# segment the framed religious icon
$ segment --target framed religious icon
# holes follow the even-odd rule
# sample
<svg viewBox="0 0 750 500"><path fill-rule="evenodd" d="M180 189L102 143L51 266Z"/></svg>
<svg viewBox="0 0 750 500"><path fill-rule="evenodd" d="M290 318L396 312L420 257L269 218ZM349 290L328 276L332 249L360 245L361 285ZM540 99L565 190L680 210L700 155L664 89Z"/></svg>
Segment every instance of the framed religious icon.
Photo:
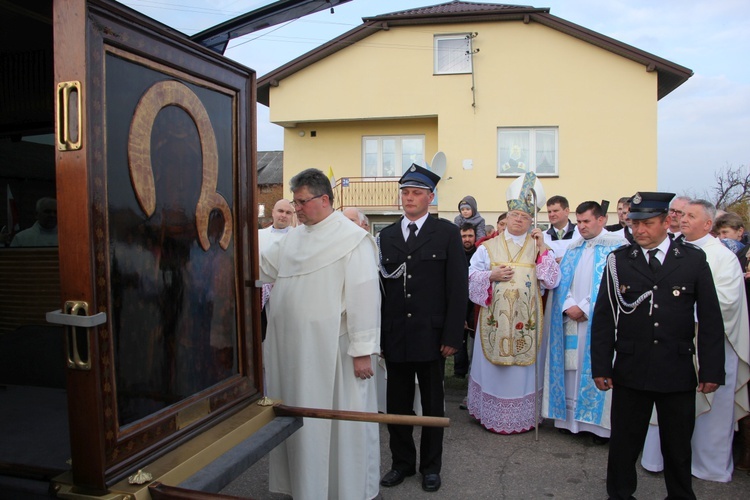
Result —
<svg viewBox="0 0 750 500"><path fill-rule="evenodd" d="M46 478L70 471L76 487L102 491L153 459L236 413L262 395L257 275L254 131L255 72L191 41L185 36L109 0L58 0L2 7L4 27L17 35L18 85L5 88L3 98L25 111L2 123L4 134L30 139L7 145L19 162L1 171L23 224L34 223L27 214L37 198L55 201L55 245L47 248L4 248L2 273L19 272L37 286L33 304L9 309L34 311L29 316L14 315L13 333L20 339L40 339L23 356L15 350L20 370L45 358L55 373L41 377L0 373L13 383L19 397L0 404L19 416L28 413L38 420L38 439L28 437L49 460L18 463L24 456L0 457L8 470L37 471ZM10 285L17 297L30 287L19 280ZM12 435L12 427L0 427L3 442ZM35 408L22 408L34 394Z"/></svg>
<svg viewBox="0 0 750 500"><path fill-rule="evenodd" d="M532 170L538 177L553 177L559 175L558 166L558 127L500 127L497 132L497 177L515 177Z"/></svg>

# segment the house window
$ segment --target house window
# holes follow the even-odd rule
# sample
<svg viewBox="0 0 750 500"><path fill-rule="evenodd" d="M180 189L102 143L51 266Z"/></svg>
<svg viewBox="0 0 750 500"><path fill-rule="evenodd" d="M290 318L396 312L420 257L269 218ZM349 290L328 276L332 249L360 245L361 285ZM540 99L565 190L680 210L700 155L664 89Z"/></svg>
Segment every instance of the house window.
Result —
<svg viewBox="0 0 750 500"><path fill-rule="evenodd" d="M367 177L400 177L405 169L413 163L424 163L424 147L425 139L423 135L408 135L406 136L367 136L363 137L362 149L363 153L362 162L362 176Z"/></svg>
<svg viewBox="0 0 750 500"><path fill-rule="evenodd" d="M533 170L539 177L550 176L558 176L558 127L545 127L543 128L498 128L498 164L497 172L498 176L515 176Z"/></svg>
<svg viewBox="0 0 750 500"><path fill-rule="evenodd" d="M434 74L456 74L469 73L472 71L471 50L471 36L468 34L459 34L455 35L436 35L434 38Z"/></svg>

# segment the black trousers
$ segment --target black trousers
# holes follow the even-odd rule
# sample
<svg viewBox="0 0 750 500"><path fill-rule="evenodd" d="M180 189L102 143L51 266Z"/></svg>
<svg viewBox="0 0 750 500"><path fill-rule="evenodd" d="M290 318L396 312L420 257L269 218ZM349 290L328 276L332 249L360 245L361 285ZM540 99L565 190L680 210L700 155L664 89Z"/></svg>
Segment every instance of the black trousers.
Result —
<svg viewBox="0 0 750 500"><path fill-rule="evenodd" d="M637 487L636 462L643 448L654 403L658 413L661 449L664 460L664 476L669 499L696 499L692 489L691 464L691 441L695 420L695 391L664 393L638 390L617 385L616 380L612 397L611 420L612 425L607 472L607 493L611 499L631 499Z"/></svg>
<svg viewBox="0 0 750 500"><path fill-rule="evenodd" d="M454 375L461 377L465 376L469 373L470 365L470 359L468 349L468 341L469 331L464 328L463 337L463 341L461 346L454 355Z"/></svg>
<svg viewBox="0 0 750 500"><path fill-rule="evenodd" d="M445 359L422 362L386 362L387 374L386 396L387 412L391 414L414 415L415 374L418 380L421 396L422 412L424 416L444 417L444 375ZM413 426L389 425L390 447L392 458L392 468L408 474L416 471L416 449L413 437ZM442 465L442 452L443 428L433 427L422 427L420 449L419 471L423 474L439 473Z"/></svg>
<svg viewBox="0 0 750 500"><path fill-rule="evenodd" d="M266 337L268 321L267 318L266 309L264 306L261 311L261 325L262 341L264 341Z"/></svg>

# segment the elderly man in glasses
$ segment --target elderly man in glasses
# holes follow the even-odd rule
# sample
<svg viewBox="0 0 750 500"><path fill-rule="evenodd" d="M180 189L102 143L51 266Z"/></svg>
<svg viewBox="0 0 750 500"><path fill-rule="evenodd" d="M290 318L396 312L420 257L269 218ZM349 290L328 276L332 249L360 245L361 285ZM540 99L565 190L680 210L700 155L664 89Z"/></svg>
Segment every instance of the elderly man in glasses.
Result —
<svg viewBox="0 0 750 500"><path fill-rule="evenodd" d="M537 228L530 231L534 212L538 208L529 202L527 194L535 183L534 173L527 173L519 196L508 200L507 228L504 232L480 245L471 260L469 275L469 299L481 306L469 383L468 410L488 430L502 434L522 433L532 430L538 421L536 398L541 398L541 388L536 385L543 375L543 363L537 362L541 339L540 282L547 288L554 288L559 282L559 268L554 255L545 244L542 231ZM535 376L535 369L538 373L538 381Z"/></svg>
<svg viewBox="0 0 750 500"><path fill-rule="evenodd" d="M680 227L681 221L685 213L686 208L691 199L686 196L676 196L671 202L669 207L670 225L669 223L668 233L670 234L672 239L678 238L682 238L682 231Z"/></svg>
<svg viewBox="0 0 750 500"><path fill-rule="evenodd" d="M329 179L318 169L307 169L292 178L293 205L301 225L291 229L285 237L272 244L260 257L263 281L276 281L269 300L268 335L263 345L268 396L294 406L377 412L377 396L371 356L380 352L380 297L376 247L373 237L332 207L333 195ZM379 494L379 430L376 423L353 422L307 419L303 427L271 452L269 484L271 491L288 494L297 499L343 498L350 499L371 499Z"/></svg>

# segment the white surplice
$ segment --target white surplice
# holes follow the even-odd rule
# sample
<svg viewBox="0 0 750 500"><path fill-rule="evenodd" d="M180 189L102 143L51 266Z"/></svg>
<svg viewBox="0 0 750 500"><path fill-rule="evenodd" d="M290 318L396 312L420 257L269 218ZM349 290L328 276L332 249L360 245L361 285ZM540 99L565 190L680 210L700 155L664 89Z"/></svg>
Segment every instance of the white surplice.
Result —
<svg viewBox="0 0 750 500"><path fill-rule="evenodd" d="M292 228L290 225L283 229L277 229L272 225L258 231L258 242L259 252L263 254L271 244L285 236Z"/></svg>
<svg viewBox="0 0 750 500"><path fill-rule="evenodd" d="M747 384L750 377L750 342L747 305L745 296L744 277L736 256L717 239L708 235L692 243L704 249L712 273L721 308L725 331L725 383L714 392L707 395L697 392L696 409L696 421L692 441L692 474L701 479L720 482L731 482L733 467L732 444L737 421L748 414L748 399ZM649 471L661 471L663 466L657 426L651 425L649 430L643 452L642 465Z"/></svg>
<svg viewBox="0 0 750 500"><path fill-rule="evenodd" d="M272 244L285 236L291 228L291 225L283 229L277 229L272 225L258 231L258 239L259 255L262 255ZM264 283L262 291L262 300L261 305L265 308L272 289L272 283Z"/></svg>
<svg viewBox="0 0 750 500"><path fill-rule="evenodd" d="M282 399L286 405L320 408L377 412L376 377L365 380L354 377L353 357L379 353L380 315L380 295L377 265L377 249L373 238L337 211L317 224L293 228L286 236L270 246L261 256L262 279L275 282L269 302L268 333L264 346L264 362L268 376L267 395L273 399ZM379 430L377 423L305 419L303 427L270 453L269 490L291 495L296 499L370 499L378 495L380 459Z"/></svg>
<svg viewBox="0 0 750 500"><path fill-rule="evenodd" d="M554 253L556 258L559 259L563 257L566 251L570 246L572 244L581 238L577 225L575 225L572 239L558 240L552 240L552 236L545 231L543 232L544 242Z"/></svg>
<svg viewBox="0 0 750 500"><path fill-rule="evenodd" d="M555 427L568 430L573 433L590 432L600 437L609 438L611 430L610 419L611 391L604 392L604 401L600 419L595 420L598 424L575 417L581 393L584 365L590 371L590 363L585 364L590 349L589 326L598 289L592 290L595 281L599 284L603 272L606 255L610 250L627 243L624 239L603 230L601 234L589 240L574 242L561 263L561 273L569 272L571 264L566 261L578 250L582 253L574 268L573 277L567 290L561 290L562 284L569 281L563 276L561 284L548 299L544 325L545 331L545 338L550 339L549 330L554 322L562 322L562 331L576 337L575 348L569 348L566 344L564 378L566 419L554 418ZM565 293L562 305L563 312L573 306L578 306L586 317L585 321L578 322L566 316L560 317L551 317L556 293ZM546 356L542 413L544 417L549 418L550 376L550 354L548 345ZM597 262L597 250L601 246L599 261ZM593 414L586 417L593 418Z"/></svg>

